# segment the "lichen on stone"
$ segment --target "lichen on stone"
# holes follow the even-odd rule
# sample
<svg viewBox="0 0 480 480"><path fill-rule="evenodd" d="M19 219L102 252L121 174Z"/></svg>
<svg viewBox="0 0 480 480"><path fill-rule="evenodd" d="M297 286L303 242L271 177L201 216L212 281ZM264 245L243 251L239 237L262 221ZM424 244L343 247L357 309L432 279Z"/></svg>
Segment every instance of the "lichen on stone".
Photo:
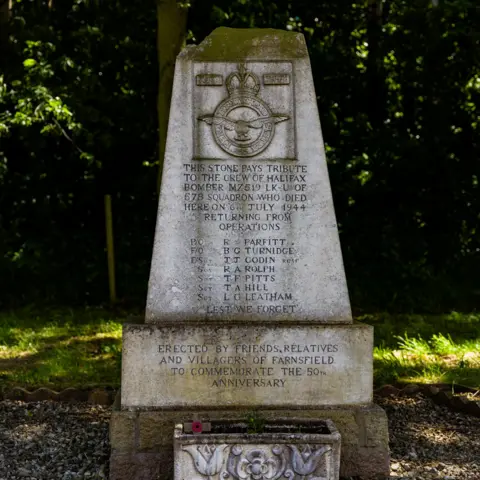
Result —
<svg viewBox="0 0 480 480"><path fill-rule="evenodd" d="M258 58L284 59L304 57L308 55L304 38L302 34L276 29L261 29L257 28L239 29L224 27L220 27L216 29L197 46L182 51L181 58L200 61L231 60L253 59Z"/></svg>

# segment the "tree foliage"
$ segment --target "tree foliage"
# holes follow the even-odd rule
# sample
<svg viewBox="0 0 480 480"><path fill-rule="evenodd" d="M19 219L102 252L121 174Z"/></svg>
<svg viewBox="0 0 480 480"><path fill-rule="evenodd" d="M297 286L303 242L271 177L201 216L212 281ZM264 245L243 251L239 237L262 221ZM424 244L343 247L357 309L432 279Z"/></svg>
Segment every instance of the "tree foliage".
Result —
<svg viewBox="0 0 480 480"><path fill-rule="evenodd" d="M136 0L124 3L69 0L56 2L50 8L47 1L21 1L15 3L12 11L9 57L3 72L0 94L1 111L0 116L0 213L0 286L4 302L42 300L62 302L97 302L106 298L107 287L103 206L103 195L109 193L113 195L118 273L124 297L144 295L152 242L152 233L156 203L157 122L156 115L157 72L155 3Z"/></svg>
<svg viewBox="0 0 480 480"><path fill-rule="evenodd" d="M349 286L356 309L382 308L423 311L475 308L480 294L480 210L479 189L480 11L473 0L440 0L437 7L429 0L339 1L195 0L188 10L188 42L198 43L217 26L281 28L304 33L309 48ZM104 249L103 194L113 194L119 294L143 303L148 275L156 210L157 122L156 104L158 80L155 2L63 0L51 4L46 0L16 0L10 18L10 43L0 76L0 299L6 304L44 299L53 302L98 302L107 298L106 261Z"/></svg>

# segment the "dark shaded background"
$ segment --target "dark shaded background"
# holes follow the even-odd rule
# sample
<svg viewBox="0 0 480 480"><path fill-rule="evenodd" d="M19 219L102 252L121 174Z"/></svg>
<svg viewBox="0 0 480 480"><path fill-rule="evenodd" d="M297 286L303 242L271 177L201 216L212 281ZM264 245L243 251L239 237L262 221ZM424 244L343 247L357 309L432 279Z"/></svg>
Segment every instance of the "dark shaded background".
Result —
<svg viewBox="0 0 480 480"><path fill-rule="evenodd" d="M198 43L217 26L286 28L304 33L309 47L349 287L356 312L378 310L428 312L475 309L480 303L480 209L479 190L480 8L471 0L446 1L433 8L429 0L387 0L381 5L363 0L313 1L197 0L189 10L189 43ZM124 305L142 306L145 302L157 204L157 97L156 6L152 0L108 1L63 0L54 2L17 0L11 13L9 42L2 36L0 80L0 308L29 304L98 304L108 300L103 195L112 194L118 291Z"/></svg>

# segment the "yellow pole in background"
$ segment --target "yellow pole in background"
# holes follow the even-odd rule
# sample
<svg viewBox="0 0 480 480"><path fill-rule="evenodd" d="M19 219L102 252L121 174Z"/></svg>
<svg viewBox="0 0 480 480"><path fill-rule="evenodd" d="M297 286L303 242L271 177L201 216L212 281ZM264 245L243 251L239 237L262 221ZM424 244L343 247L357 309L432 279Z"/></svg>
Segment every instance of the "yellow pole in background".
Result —
<svg viewBox="0 0 480 480"><path fill-rule="evenodd" d="M107 246L108 269L109 283L110 301L113 305L117 300L116 295L115 272L115 258L114 251L113 228L112 216L111 195L104 195L105 211L106 240Z"/></svg>

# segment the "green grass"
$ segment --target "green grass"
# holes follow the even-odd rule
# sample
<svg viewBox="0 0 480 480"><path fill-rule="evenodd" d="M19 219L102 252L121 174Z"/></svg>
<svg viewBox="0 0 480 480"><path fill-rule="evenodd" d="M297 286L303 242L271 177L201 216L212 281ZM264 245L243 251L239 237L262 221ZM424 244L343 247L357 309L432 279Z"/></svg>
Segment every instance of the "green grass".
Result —
<svg viewBox="0 0 480 480"><path fill-rule="evenodd" d="M377 386L389 383L397 384L408 383L441 383L463 385L480 389L480 314L461 314L454 312L446 315L390 315L386 314L366 315L357 319L375 326L374 371L374 379Z"/></svg>
<svg viewBox="0 0 480 480"><path fill-rule="evenodd" d="M57 390L69 387L87 388L94 386L105 386L116 387L120 386L121 336L122 325L127 319L127 312L113 313L105 310L88 308L83 310L57 309L37 311L29 308L12 312L0 312L0 389L20 386L31 389L44 385ZM383 313L360 316L357 320L373 325L375 329L374 371L376 387L388 383L440 383L457 384L480 388L480 314L460 314L455 312L444 315L392 315Z"/></svg>
<svg viewBox="0 0 480 480"><path fill-rule="evenodd" d="M19 386L30 389L42 386L58 389L69 387L88 387L96 385L117 387L120 383L121 337L122 324L125 320L125 316L114 315L103 310L90 309L76 310L58 309L38 312L25 309L20 311L10 312L0 312L0 384L4 388Z"/></svg>

